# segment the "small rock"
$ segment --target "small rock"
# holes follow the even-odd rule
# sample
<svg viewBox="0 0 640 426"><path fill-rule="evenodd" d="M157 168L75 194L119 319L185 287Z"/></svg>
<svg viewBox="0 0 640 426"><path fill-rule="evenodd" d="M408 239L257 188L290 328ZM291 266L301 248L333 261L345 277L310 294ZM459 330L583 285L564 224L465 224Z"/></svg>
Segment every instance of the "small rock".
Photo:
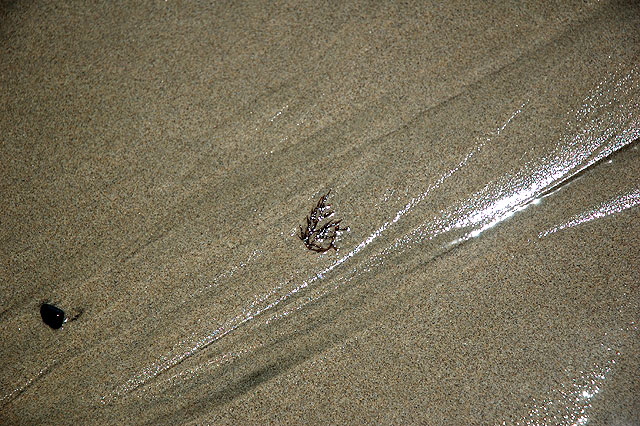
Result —
<svg viewBox="0 0 640 426"><path fill-rule="evenodd" d="M65 315L64 311L50 304L43 303L40 308L40 312L43 322L52 328L57 329L61 328L65 320Z"/></svg>

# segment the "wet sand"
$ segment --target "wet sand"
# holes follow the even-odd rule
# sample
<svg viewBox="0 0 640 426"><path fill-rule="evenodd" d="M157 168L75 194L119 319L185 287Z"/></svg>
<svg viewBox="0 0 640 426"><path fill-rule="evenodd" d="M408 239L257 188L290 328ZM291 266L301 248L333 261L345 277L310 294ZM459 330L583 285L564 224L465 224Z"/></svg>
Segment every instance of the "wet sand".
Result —
<svg viewBox="0 0 640 426"><path fill-rule="evenodd" d="M568 2L541 5L535 2L429 5L352 2L345 5L251 2L241 4L161 1L96 5L1 2L0 229L0 424L192 424L399 423L444 424L634 424L640 416L640 346L638 342L640 219L640 5L631 1ZM320 254L307 250L295 234L311 208L330 189L329 201L348 230L337 239L338 250ZM45 301L78 318L55 331L43 324L38 310Z"/></svg>

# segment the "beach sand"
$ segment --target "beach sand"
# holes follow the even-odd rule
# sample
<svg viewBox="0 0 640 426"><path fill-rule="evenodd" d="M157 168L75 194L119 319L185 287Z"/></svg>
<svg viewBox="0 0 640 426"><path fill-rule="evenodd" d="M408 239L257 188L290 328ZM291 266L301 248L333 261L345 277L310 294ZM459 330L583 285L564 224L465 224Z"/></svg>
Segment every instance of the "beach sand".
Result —
<svg viewBox="0 0 640 426"><path fill-rule="evenodd" d="M632 1L381 3L377 2L107 2L89 5L82 2L0 1L0 160L0 389L0 424L389 424L393 423L510 425L637 424L640 417L639 271L640 165L640 3ZM337 251L310 252L296 235L310 210L330 190L328 200L346 230L336 240ZM59 331L45 326L38 311L44 301L65 310L69 319Z"/></svg>

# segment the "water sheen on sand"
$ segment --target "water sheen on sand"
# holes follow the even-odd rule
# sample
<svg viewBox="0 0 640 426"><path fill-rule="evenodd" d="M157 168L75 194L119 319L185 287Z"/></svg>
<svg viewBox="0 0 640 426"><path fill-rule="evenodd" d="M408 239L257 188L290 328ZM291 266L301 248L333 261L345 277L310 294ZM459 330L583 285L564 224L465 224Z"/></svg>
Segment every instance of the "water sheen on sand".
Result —
<svg viewBox="0 0 640 426"><path fill-rule="evenodd" d="M0 295L0 423L52 423L301 423L552 424L623 424L638 418L637 384L640 368L638 329L640 162L640 6L625 1L563 2L561 6L527 2L429 4L344 2L339 5L250 1L237 4L142 2L96 5L15 2L0 5L2 56L0 63L1 206ZM329 189L332 208L349 228L335 239L337 251L311 252L296 235L310 209ZM38 311L43 299L81 311L83 316L56 331L44 325Z"/></svg>

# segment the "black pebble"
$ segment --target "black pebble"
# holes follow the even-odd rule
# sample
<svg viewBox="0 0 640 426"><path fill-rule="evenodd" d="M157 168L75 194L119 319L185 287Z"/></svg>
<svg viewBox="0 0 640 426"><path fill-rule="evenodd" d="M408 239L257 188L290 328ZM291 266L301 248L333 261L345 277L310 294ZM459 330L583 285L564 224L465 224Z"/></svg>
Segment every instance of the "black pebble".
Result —
<svg viewBox="0 0 640 426"><path fill-rule="evenodd" d="M57 329L61 328L64 322L65 316L64 311L52 305L44 303L40 308L40 312L43 322L52 328Z"/></svg>

